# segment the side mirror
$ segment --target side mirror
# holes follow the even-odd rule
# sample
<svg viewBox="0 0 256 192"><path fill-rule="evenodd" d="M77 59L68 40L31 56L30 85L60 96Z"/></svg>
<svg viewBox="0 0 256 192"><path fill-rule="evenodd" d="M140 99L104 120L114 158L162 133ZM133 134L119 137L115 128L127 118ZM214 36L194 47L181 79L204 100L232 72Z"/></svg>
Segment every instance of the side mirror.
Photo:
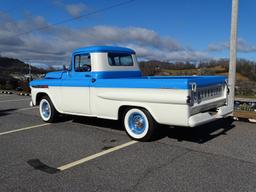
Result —
<svg viewBox="0 0 256 192"><path fill-rule="evenodd" d="M68 69L64 64L63 67L63 71L68 71Z"/></svg>

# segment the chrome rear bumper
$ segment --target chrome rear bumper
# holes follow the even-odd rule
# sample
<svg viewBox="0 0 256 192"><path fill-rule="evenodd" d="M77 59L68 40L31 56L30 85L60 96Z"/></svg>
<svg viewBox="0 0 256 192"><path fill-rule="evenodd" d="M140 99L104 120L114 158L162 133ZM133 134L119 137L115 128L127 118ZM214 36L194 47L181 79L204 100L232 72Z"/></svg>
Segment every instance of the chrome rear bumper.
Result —
<svg viewBox="0 0 256 192"><path fill-rule="evenodd" d="M208 123L213 121L227 116L233 112L233 109L231 109L227 106L223 106L223 107L218 108L218 112L214 114L207 112L199 113L189 117L188 123L190 127L193 127Z"/></svg>

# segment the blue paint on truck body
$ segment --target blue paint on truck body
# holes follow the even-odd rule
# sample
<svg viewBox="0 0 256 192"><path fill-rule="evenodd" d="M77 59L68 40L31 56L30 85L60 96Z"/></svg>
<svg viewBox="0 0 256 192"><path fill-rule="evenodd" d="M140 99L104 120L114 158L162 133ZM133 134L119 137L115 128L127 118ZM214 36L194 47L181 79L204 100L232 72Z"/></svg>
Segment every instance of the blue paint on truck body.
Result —
<svg viewBox="0 0 256 192"><path fill-rule="evenodd" d="M44 79L40 80L35 80L30 83L30 86L37 86L46 85L50 86L83 87L108 88L141 88L164 89L191 89L191 83L196 83L198 87L204 87L219 84L225 84L226 76L142 76L141 71L138 70L134 71L111 71L89 72L76 72L73 70L69 71L60 71L47 73ZM92 46L78 49L73 52L73 56L80 53L106 52L111 53L121 53L136 54L133 50L128 48L107 46Z"/></svg>
<svg viewBox="0 0 256 192"><path fill-rule="evenodd" d="M102 53L102 52L113 53L120 53L135 54L135 51L131 49L123 47L111 46L88 46L90 47L85 47L74 50L73 54L83 53L87 54L88 53L93 53L97 52Z"/></svg>
<svg viewBox="0 0 256 192"><path fill-rule="evenodd" d="M62 77L63 71L57 71L55 72L50 72L45 75L45 79L61 79Z"/></svg>
<svg viewBox="0 0 256 192"><path fill-rule="evenodd" d="M44 79L40 80L35 80L30 83L30 86L42 85L55 86L81 87L85 87L108 88L147 88L170 89L191 89L191 83L196 83L198 87L204 87L219 84L225 84L226 76L166 76L162 77L158 76L141 76L140 72L132 72L116 71L114 72L87 72L89 77L82 76L79 78L69 77L79 80L77 81L71 81L69 82L67 78L63 78L66 76L67 72L60 72L54 73ZM90 80L94 77L97 81L93 82ZM56 79L52 77L55 75Z"/></svg>

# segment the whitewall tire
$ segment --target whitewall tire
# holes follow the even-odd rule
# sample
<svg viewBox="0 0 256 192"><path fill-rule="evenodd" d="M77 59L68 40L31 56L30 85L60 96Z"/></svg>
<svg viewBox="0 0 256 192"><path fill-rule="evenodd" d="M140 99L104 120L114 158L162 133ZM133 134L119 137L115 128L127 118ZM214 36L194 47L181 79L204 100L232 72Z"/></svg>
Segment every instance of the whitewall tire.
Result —
<svg viewBox="0 0 256 192"><path fill-rule="evenodd" d="M48 122L54 122L56 120L58 113L54 107L49 97L48 96L44 96L40 101L39 108L40 115L43 121Z"/></svg>
<svg viewBox="0 0 256 192"><path fill-rule="evenodd" d="M125 114L123 120L125 129L127 134L133 139L141 141L146 141L151 140L157 125L150 113L147 110L143 109L136 108L132 108L127 110L126 109Z"/></svg>

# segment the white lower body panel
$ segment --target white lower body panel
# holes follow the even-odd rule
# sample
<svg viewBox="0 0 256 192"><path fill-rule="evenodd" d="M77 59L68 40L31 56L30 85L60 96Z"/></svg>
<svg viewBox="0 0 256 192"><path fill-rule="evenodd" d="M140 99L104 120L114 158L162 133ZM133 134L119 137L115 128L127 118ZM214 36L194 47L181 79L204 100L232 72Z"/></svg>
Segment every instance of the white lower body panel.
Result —
<svg viewBox="0 0 256 192"><path fill-rule="evenodd" d="M162 89L134 89L112 88L92 88L91 91L92 113L99 117L108 117L111 119L118 119L118 114L120 107L125 106L137 107L141 107L147 109L158 123L164 124L188 126L187 120L189 116L189 111L187 103L188 90Z"/></svg>
<svg viewBox="0 0 256 192"><path fill-rule="evenodd" d="M41 92L48 94L56 109L61 113L86 116L90 116L108 119L113 119L117 120L119 117L119 111L122 106L131 107L139 107L144 108L150 112L153 117L158 123L162 124L180 126L187 126L192 127L216 120L232 112L224 107L220 107L218 111L215 115L210 115L212 113L196 111L196 108L189 106L187 102L189 91L187 90L163 89L153 89L109 88L89 88L85 89L79 88L65 88L65 91L71 91L63 95L63 87L49 87L48 89L32 88L32 98L33 104L36 104L36 95ZM203 102L201 105L196 106L203 110L201 106L206 106L213 105L214 102L222 101L226 97L221 97L216 99ZM72 97L68 94L73 94L72 93L76 94ZM79 110L73 111L71 110L79 108ZM65 101L65 105L61 103Z"/></svg>

